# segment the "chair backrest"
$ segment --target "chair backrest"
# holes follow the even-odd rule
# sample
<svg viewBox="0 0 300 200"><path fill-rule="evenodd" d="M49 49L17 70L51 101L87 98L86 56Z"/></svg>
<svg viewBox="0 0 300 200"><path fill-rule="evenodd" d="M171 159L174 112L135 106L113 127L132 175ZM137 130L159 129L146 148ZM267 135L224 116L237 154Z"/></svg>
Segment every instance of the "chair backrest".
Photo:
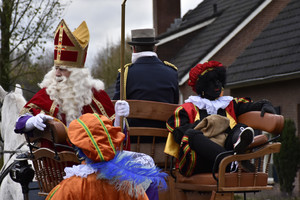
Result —
<svg viewBox="0 0 300 200"><path fill-rule="evenodd" d="M167 155L163 153L164 145L165 147L165 142L161 143L156 143L156 138L163 138L164 141L166 141L168 134L167 128L142 127L129 127L129 136L137 136L137 144L131 144L131 151L141 152L150 155L158 166L164 168L165 170L167 169L168 161ZM177 104L173 104L160 102L141 100L125 100L129 103L130 109L130 113L128 118L145 119L150 120L154 120L166 122L173 113L178 106ZM152 137L152 143L148 144L144 144L140 143L140 139L145 136Z"/></svg>
<svg viewBox="0 0 300 200"><path fill-rule="evenodd" d="M58 184L62 181L65 175L64 168L68 166L72 166L74 164L79 164L79 161L77 157L74 152L68 151L63 151L57 153L47 148L39 148L32 153L31 158L34 167L36 178L38 182L40 190L39 195L43 196L47 196L50 191Z"/></svg>
<svg viewBox="0 0 300 200"><path fill-rule="evenodd" d="M44 131L34 130L32 136L25 135L30 147L29 158L33 163L36 179L39 185L40 192L38 194L42 196L47 196L50 191L58 184L63 180L63 176L65 175L64 168L70 166L81 163L75 153L71 147L66 145L67 135L67 129L64 124L56 120L48 120L46 124L47 126ZM52 149L41 145L41 142L47 143Z"/></svg>
<svg viewBox="0 0 300 200"><path fill-rule="evenodd" d="M46 123L46 127L44 131L39 131L41 130L36 129L33 131L31 136L27 138L28 143L29 142L33 142L37 141L41 139L45 139L49 141L52 141L59 144L61 143L65 143L67 139L67 129L65 125L61 122L57 120L48 120Z"/></svg>

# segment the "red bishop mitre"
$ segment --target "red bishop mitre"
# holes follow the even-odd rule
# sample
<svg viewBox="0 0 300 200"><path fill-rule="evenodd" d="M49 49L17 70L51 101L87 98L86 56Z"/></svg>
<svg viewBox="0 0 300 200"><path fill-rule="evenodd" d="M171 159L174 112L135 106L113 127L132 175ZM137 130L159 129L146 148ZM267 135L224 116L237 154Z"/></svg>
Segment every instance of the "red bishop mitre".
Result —
<svg viewBox="0 0 300 200"><path fill-rule="evenodd" d="M84 20L75 31L71 32L64 20L61 20L55 32L54 47L54 66L64 66L72 68L83 68L86 58L89 40L89 31L87 25Z"/></svg>

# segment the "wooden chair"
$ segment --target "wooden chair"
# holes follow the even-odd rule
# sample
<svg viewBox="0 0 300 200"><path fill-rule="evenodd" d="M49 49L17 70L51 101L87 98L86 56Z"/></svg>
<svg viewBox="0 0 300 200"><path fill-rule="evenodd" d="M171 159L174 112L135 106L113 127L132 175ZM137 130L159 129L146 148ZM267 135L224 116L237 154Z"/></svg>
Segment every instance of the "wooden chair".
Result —
<svg viewBox="0 0 300 200"><path fill-rule="evenodd" d="M33 165L35 172L35 177L38 183L40 191L38 194L42 196L47 196L50 191L58 184L62 181L65 175L64 168L68 166L72 166L74 164L79 164L78 159L74 152L68 151L56 152L50 149L46 148L40 148L34 151L33 151L31 159L33 163Z"/></svg>
<svg viewBox="0 0 300 200"><path fill-rule="evenodd" d="M279 152L281 144L278 142L271 143L266 136L260 135L255 137L255 142L248 147L250 152L245 154L227 156L220 162L219 166L213 168L218 168L217 172L209 173L198 174L190 177L185 177L179 173L177 169L172 168L171 173L174 177L174 182L171 199L191 199L214 200L234 200L234 193L244 192L244 198L246 198L246 192L255 192L265 190L271 190L272 186L268 184L268 170L271 154ZM283 130L284 120L283 116L266 113L264 117L260 117L260 112L256 111L252 111L244 114L238 118L238 122L243 123L255 129L262 130L277 135ZM250 160L255 164L256 168L255 172L246 172L242 170L241 163L242 160ZM237 162L239 167L236 172L232 172L230 173L225 171L227 166L233 162Z"/></svg>
<svg viewBox="0 0 300 200"><path fill-rule="evenodd" d="M166 172L168 169L168 155L164 154L163 151L168 134L168 130L165 128L143 127L129 127L129 136L137 136L137 143L131 143L131 150L137 152L141 152L150 155L154 160L157 166L162 167ZM138 100L125 100L129 103L130 109L130 115L126 118L131 118L162 121L164 124L173 113L178 106L177 104L172 104L152 101ZM149 144L140 142L143 137L152 137L152 142ZM163 138L164 142L162 143L156 143L158 138Z"/></svg>
<svg viewBox="0 0 300 200"><path fill-rule="evenodd" d="M34 134L30 137L26 136L30 149L29 158L33 163L35 173L35 177L38 183L40 190L38 194L41 196L47 196L52 189L54 187L62 181L65 174L64 169L65 167L80 163L75 153L71 147L64 145L59 144L66 142L67 137L66 128L61 122L51 120L47 122L47 126L44 132L36 130L32 133ZM40 147L39 141L43 140L51 141L53 145L53 149L48 148ZM59 148L67 149L62 151L58 151Z"/></svg>
<svg viewBox="0 0 300 200"><path fill-rule="evenodd" d="M137 137L137 143L130 143L132 151L144 153L151 156L154 160L155 164L162 169L167 173L169 173L170 160L168 155L163 152L168 134L168 130L165 128L143 127L129 127L129 135ZM127 118L145 119L152 120L156 120L161 121L165 123L173 113L178 106L177 104L172 104L152 101L138 100L125 100L129 103L130 109L130 113ZM159 194L159 200L170 200L170 190L166 191L161 191ZM152 143L143 143L139 142L144 138L142 137L152 137ZM171 176L169 176L167 182L170 188L170 184L174 184ZM159 137L160 142L157 141ZM115 101L112 102L115 103Z"/></svg>

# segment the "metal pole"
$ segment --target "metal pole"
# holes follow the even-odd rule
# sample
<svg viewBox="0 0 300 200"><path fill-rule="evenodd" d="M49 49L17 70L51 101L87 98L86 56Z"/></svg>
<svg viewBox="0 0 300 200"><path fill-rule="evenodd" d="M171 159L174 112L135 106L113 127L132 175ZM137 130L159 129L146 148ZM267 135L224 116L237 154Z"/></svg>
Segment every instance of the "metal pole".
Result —
<svg viewBox="0 0 300 200"><path fill-rule="evenodd" d="M121 51L120 56L121 54L120 63L120 71L121 69L120 76L120 100L124 100L125 99L124 92L124 74L125 56L125 6L126 0L124 0L122 4L122 8L121 25ZM124 121L121 121L121 125L123 122Z"/></svg>
<svg viewBox="0 0 300 200"><path fill-rule="evenodd" d="M125 6L126 0L124 0L121 7L122 7L121 25L121 50L120 57L121 55L120 62L120 96L120 100L125 100L126 98L124 94L124 74L125 56ZM123 118L124 117L120 117L120 121L121 131L123 132L124 130L123 125L124 127ZM123 149L123 145L121 145L121 152Z"/></svg>

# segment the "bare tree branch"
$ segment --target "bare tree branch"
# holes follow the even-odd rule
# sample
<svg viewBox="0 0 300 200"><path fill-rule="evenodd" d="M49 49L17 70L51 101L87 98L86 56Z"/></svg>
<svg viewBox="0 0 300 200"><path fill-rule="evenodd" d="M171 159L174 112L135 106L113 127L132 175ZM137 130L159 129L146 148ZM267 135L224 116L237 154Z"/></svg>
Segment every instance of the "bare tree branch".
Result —
<svg viewBox="0 0 300 200"><path fill-rule="evenodd" d="M0 83L5 89L9 89L8 87L23 74L27 72L29 68L26 64L30 66L30 62L25 61L30 55L34 54L36 49L44 49L42 45L51 35L52 38L52 33L49 33L49 30L52 30L52 26L55 21L59 19L66 6L72 1L70 0L65 0L66 4L63 4L58 0L2 0L2 5L0 5L1 35L0 64Z"/></svg>

